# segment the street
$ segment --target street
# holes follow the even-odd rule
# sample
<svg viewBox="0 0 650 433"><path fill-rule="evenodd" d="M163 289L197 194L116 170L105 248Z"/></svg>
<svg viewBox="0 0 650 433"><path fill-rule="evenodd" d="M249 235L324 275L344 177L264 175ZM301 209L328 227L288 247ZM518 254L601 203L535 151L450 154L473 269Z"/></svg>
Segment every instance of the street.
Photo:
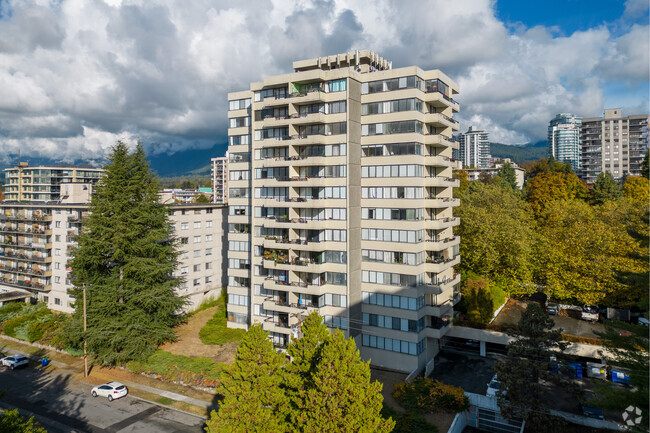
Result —
<svg viewBox="0 0 650 433"><path fill-rule="evenodd" d="M33 413L50 433L84 432L93 433L166 433L203 432L204 420L199 417L150 403L129 395L123 398L110 402L105 398L91 396L91 385L72 380L71 375L64 370L46 370L31 366L13 371L0 366L0 394L4 393L0 400L4 408L10 406Z"/></svg>

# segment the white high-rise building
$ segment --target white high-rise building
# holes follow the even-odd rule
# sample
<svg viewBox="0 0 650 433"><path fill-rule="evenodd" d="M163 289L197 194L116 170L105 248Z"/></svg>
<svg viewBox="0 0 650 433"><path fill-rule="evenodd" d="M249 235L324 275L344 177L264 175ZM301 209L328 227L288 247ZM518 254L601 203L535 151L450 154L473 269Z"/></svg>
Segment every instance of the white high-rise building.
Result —
<svg viewBox="0 0 650 433"><path fill-rule="evenodd" d="M452 176L452 134L459 126L452 117L460 108L454 98L459 86L439 70L426 71L415 66L392 69L391 63L371 51L361 51L293 62L293 73L265 78L242 91L229 94L229 134L228 325L243 328L260 322L278 347L283 347L292 336L299 335L302 317L316 309L330 328L338 328L355 340L363 356L375 365L409 372L425 366L439 352L440 340L449 329L454 306L459 300L459 277L453 267L459 263L458 240L452 228L460 223L451 210L460 203L451 192L459 184Z"/></svg>
<svg viewBox="0 0 650 433"><path fill-rule="evenodd" d="M580 138L581 118L569 113L562 113L556 115L549 123L547 140L548 144L548 154L559 162L570 164L574 172L578 173L581 169L580 152Z"/></svg>
<svg viewBox="0 0 650 433"><path fill-rule="evenodd" d="M461 163L463 167L488 168L490 159L490 147L487 132L477 129L473 126L470 126L467 132L458 134L459 147L458 152L458 159Z"/></svg>

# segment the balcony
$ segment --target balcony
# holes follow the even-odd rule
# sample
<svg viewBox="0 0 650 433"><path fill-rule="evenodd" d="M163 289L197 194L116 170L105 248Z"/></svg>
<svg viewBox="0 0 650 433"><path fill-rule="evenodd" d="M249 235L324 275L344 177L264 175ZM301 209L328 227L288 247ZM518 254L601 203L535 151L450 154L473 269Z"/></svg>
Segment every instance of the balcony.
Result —
<svg viewBox="0 0 650 433"><path fill-rule="evenodd" d="M456 226L460 224L460 219L457 217L449 217L445 218L436 218L426 219L426 228L431 229L442 229Z"/></svg>
<svg viewBox="0 0 650 433"><path fill-rule="evenodd" d="M451 321L444 321L440 320L435 322L428 326L423 330L425 336L429 338L440 339L444 337L451 327Z"/></svg>
<svg viewBox="0 0 650 433"><path fill-rule="evenodd" d="M439 273L451 267L455 266L460 263L460 255L456 255L455 257L446 260L441 258L426 258L427 267L426 268L428 272L434 272Z"/></svg>
<svg viewBox="0 0 650 433"><path fill-rule="evenodd" d="M432 250L439 251L451 247L460 243L460 236L454 236L442 239L434 237L425 240L429 243L424 247L428 250Z"/></svg>
<svg viewBox="0 0 650 433"><path fill-rule="evenodd" d="M319 307L315 305L308 305L293 303L290 304L285 301L279 300L275 300L271 298L267 298L263 303L263 307L265 310L291 314L295 314L302 313L308 314L312 311L318 309Z"/></svg>
<svg viewBox="0 0 650 433"><path fill-rule="evenodd" d="M428 208L437 208L456 207L460 205L460 199L450 197L438 198L433 197L424 200L424 206Z"/></svg>

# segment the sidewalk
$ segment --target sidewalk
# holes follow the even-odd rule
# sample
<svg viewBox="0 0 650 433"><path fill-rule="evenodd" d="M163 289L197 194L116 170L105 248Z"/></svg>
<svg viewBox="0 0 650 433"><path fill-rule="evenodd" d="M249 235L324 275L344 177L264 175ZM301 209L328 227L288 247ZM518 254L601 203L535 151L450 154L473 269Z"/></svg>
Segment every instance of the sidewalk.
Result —
<svg viewBox="0 0 650 433"><path fill-rule="evenodd" d="M212 403L170 391L160 389L150 386L120 379L129 389L136 389L170 399L176 401L183 402L192 405L207 409L214 405ZM75 370L80 366L78 361L75 366L60 361L50 360L49 365L60 369ZM38 363L40 368L40 361L42 357L25 353L14 349L6 348L5 351L8 354L21 354L25 356L29 359ZM25 345L30 343L21 343ZM84 379L83 382L88 383ZM83 371L83 366L81 368Z"/></svg>

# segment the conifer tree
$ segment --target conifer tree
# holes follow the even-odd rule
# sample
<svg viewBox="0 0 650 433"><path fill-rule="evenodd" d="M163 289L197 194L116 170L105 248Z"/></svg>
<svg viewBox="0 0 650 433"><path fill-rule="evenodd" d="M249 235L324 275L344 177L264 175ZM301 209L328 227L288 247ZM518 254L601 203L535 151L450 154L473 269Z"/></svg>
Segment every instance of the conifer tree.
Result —
<svg viewBox="0 0 650 433"><path fill-rule="evenodd" d="M510 163L504 163L498 171L498 176L502 178L507 186L514 190L518 189L515 170Z"/></svg>
<svg viewBox="0 0 650 433"><path fill-rule="evenodd" d="M78 246L73 253L71 264L75 287L72 292L76 299L72 322L68 332L68 340L83 338L83 304L82 285L87 288L87 331L85 335L89 351L94 354L94 361L106 365L114 365L137 359L145 359L161 344L176 338L173 329L183 318L181 311L188 301L174 292L181 280L171 276L177 264L177 251L166 209L158 200L159 185L149 168L143 148L139 143L132 155L124 143L118 142L109 156L109 163L93 194L89 209L90 214L78 239Z"/></svg>
<svg viewBox="0 0 650 433"><path fill-rule="evenodd" d="M206 432L211 433L245 432L276 433L288 431L286 420L288 398L281 386L283 380L284 356L274 351L272 342L267 338L268 334L257 324L250 327L240 343L234 364L225 368L222 373L220 386L216 388L217 393L223 395L224 399L220 402L218 411L212 411L211 418L207 423Z"/></svg>
<svg viewBox="0 0 650 433"><path fill-rule="evenodd" d="M393 430L395 423L392 419L384 419L380 414L383 399L381 394L382 384L376 381L371 383L369 362L362 361L353 339L346 339L340 330L336 330L330 339L323 344L318 362L314 366L301 408L302 421L299 430L306 433L387 433Z"/></svg>
<svg viewBox="0 0 650 433"><path fill-rule="evenodd" d="M601 205L607 201L619 199L622 195L622 189L618 182L613 178L609 172L601 172L594 183L593 188L589 192L589 197L592 204Z"/></svg>

